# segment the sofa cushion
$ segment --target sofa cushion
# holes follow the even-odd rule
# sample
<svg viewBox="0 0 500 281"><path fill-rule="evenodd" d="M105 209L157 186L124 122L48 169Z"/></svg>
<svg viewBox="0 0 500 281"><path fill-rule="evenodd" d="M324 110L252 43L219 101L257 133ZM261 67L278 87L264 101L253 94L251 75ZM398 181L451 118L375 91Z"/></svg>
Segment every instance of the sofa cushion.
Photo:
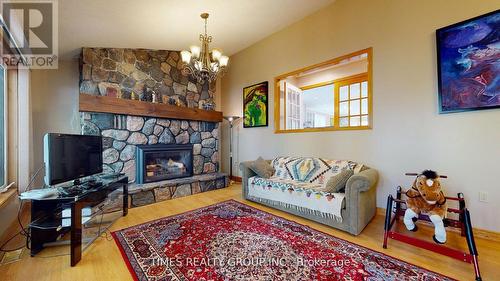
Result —
<svg viewBox="0 0 500 281"><path fill-rule="evenodd" d="M332 193L339 192L343 192L345 188L345 186L349 178L354 174L353 170L347 169L346 170L342 170L341 172L334 176L330 177L326 183L325 187L322 191L329 192L334 192Z"/></svg>
<svg viewBox="0 0 500 281"><path fill-rule="evenodd" d="M271 163L275 170L274 176L283 179L305 182L314 183L321 185L325 188L327 180L345 170L353 170L357 164L354 162L346 160L330 160L321 158L305 157L276 157Z"/></svg>
<svg viewBox="0 0 500 281"><path fill-rule="evenodd" d="M249 168L254 171L257 175L263 178L270 178L274 173L275 172L273 167L265 160L261 157L260 157L255 161L251 162Z"/></svg>

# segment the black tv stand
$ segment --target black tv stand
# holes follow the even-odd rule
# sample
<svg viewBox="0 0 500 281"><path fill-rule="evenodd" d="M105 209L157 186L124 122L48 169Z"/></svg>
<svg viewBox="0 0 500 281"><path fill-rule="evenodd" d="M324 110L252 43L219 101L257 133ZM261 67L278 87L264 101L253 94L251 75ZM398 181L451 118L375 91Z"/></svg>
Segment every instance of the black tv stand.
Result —
<svg viewBox="0 0 500 281"><path fill-rule="evenodd" d="M128 177L122 176L111 179L102 179L101 185L93 187L84 183L73 187L65 187L76 189L71 193L62 193L56 198L32 199L31 210L31 222L29 226L31 231L30 239L31 251L31 256L34 256L44 248L44 244L57 241L60 237L69 232L71 236L70 243L71 266L75 266L81 259L82 247L82 232L83 228L82 221L82 210L86 207L91 207L90 210L95 210L87 217L92 218L100 216L104 214L103 202L107 199L109 194L118 189L122 189L123 197L122 215L126 216L128 212ZM64 212L71 209L70 220L70 224L67 223L68 218L65 218ZM91 241L97 238L102 233L98 233Z"/></svg>
<svg viewBox="0 0 500 281"><path fill-rule="evenodd" d="M77 186L72 186L70 187L66 187L59 191L61 197L68 197L75 196L79 195L82 191L82 189Z"/></svg>

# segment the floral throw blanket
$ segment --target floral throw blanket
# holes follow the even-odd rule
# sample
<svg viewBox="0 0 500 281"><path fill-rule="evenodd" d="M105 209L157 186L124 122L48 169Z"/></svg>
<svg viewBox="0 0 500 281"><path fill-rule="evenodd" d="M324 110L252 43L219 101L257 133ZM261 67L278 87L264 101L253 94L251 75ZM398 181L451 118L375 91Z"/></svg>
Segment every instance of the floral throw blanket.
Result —
<svg viewBox="0 0 500 281"><path fill-rule="evenodd" d="M299 211L331 218L341 222L342 218L341 211L345 204L344 199L345 193L328 193L314 190L322 185L314 183L301 182L289 179L285 180L278 177L273 177L266 179L256 176L248 179L248 195L257 201L277 206L281 206L289 209L293 208Z"/></svg>

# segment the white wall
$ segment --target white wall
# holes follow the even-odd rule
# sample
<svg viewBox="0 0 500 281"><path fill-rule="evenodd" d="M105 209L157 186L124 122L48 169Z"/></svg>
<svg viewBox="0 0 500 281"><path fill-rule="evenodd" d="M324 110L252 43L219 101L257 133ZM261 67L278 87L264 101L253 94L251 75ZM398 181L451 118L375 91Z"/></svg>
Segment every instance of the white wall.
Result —
<svg viewBox="0 0 500 281"><path fill-rule="evenodd" d="M43 163L43 136L47 133L51 132L56 133L69 133L80 134L79 95L79 71L78 60L69 60L67 61L59 61L59 68L54 70L33 70L31 74L32 121L33 127L33 162L34 170L38 169ZM40 185L43 181L43 171L37 178L36 183Z"/></svg>
<svg viewBox="0 0 500 281"><path fill-rule="evenodd" d="M476 227L500 232L500 220L498 205L500 201L500 182L498 177L500 164L500 113L499 109L438 115L435 29L498 9L500 1L454 0L407 0L389 1L337 0L334 4L259 42L231 57L229 72L224 78L222 84L222 108L225 115L242 115L242 91L243 87L266 80L270 82L269 127L243 129L240 122L235 131L235 172L239 161L253 160L260 156L270 158L280 155L317 156L336 159L352 159L378 169L380 173L377 202L379 207L385 207L387 195L394 192L397 185L409 185L413 179L403 176L404 172L417 172L427 169L434 169L450 177L442 182L449 195L464 192ZM359 50L373 46L373 94L374 122L372 130L284 134L274 134L273 106L274 88L272 84L275 76ZM223 126L223 152L224 168L227 172L227 126ZM478 191L488 192L489 203L478 202Z"/></svg>

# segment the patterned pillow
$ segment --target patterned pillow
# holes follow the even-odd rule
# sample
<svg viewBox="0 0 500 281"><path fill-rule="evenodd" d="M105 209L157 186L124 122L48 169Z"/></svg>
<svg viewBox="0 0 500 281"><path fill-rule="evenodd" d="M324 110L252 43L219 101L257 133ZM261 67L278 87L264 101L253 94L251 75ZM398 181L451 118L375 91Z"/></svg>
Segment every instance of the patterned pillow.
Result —
<svg viewBox="0 0 500 281"><path fill-rule="evenodd" d="M275 171L274 175L272 176L284 179L292 179L292 175L287 166L288 163L291 163L301 158L297 157L278 157L274 159L273 159L271 163Z"/></svg>
<svg viewBox="0 0 500 281"><path fill-rule="evenodd" d="M322 168L321 171L316 174L315 178L313 178L311 182L320 183L318 184L326 185L327 181L333 176L338 175L341 171L346 170L353 170L357 164L354 162L346 160L330 160L320 159L326 167Z"/></svg>
<svg viewBox="0 0 500 281"><path fill-rule="evenodd" d="M319 184L325 186L328 179L344 170L353 170L357 163L345 160L331 160L319 158L307 157L278 157L273 160L272 164L275 170L274 176L285 179Z"/></svg>
<svg viewBox="0 0 500 281"><path fill-rule="evenodd" d="M290 180L313 183L322 185L324 189L328 180L332 177L339 174L342 170L352 170L356 167L357 163L346 160L334 160L312 157L276 157L271 163L275 171L273 176L286 180Z"/></svg>

